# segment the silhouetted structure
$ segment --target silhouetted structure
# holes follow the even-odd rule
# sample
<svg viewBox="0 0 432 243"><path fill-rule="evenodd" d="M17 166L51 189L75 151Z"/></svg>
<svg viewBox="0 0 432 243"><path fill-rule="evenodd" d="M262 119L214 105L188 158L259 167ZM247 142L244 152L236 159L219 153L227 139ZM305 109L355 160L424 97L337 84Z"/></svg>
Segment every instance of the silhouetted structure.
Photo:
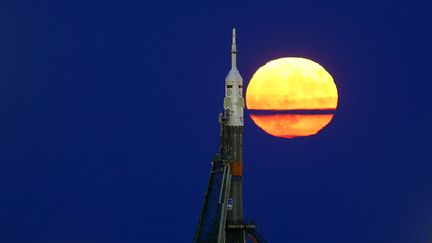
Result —
<svg viewBox="0 0 432 243"><path fill-rule="evenodd" d="M243 80L236 66L236 57L237 53L235 28L233 29L232 46L231 52L232 62L232 66L226 78L224 105L224 112L219 115L220 131L220 147L219 152L213 160L208 187L199 221L198 228L194 240L197 243L209 242L214 243L245 243L247 239L246 236L253 242L266 242L256 231L256 225L252 222L245 222L243 216L243 196L242 179L243 173L242 148L244 115Z"/></svg>

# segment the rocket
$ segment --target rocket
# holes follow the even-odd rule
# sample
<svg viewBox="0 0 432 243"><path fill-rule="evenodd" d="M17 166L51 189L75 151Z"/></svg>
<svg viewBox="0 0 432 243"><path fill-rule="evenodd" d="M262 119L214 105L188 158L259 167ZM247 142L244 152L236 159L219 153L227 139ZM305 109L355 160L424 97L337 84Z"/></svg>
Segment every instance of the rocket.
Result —
<svg viewBox="0 0 432 243"><path fill-rule="evenodd" d="M223 104L224 112L220 116L221 134L220 153L223 157L227 157L231 161L230 166L231 175L230 190L227 201L226 228L226 242L233 243L245 243L246 241L244 229L242 229L244 224L243 219L243 190L242 186L243 170L242 146L243 136L244 114L245 101L243 95L243 80L236 66L237 51L236 40L236 32L233 28L232 36L231 59L231 68L225 80L225 95Z"/></svg>
<svg viewBox="0 0 432 243"><path fill-rule="evenodd" d="M243 94L243 80L236 66L237 50L235 29L233 29L232 37L231 58L231 68L225 80L225 95L223 103L224 111L219 114L220 134L220 146L219 151L212 161L212 166L207 190L196 233L194 239L194 243L246 243L246 234L255 242L266 242L256 240L261 239L255 231L256 225L252 223L248 223L244 222L243 213L243 155L242 157L244 114L244 110L245 104Z"/></svg>

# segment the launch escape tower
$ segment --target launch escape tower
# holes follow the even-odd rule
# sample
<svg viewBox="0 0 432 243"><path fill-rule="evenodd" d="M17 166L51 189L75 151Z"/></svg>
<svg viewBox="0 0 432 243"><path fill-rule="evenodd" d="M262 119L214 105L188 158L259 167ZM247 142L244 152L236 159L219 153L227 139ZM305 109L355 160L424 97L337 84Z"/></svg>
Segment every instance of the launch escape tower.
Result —
<svg viewBox="0 0 432 243"><path fill-rule="evenodd" d="M243 174L242 149L244 115L243 80L236 66L236 57L237 53L236 42L236 32L233 28L231 55L231 61L232 65L225 81L225 96L223 104L224 108L224 112L219 114L220 134L220 146L219 151L213 160L207 191L205 197L203 206L194 240L195 243L243 243L247 242L247 237L251 242L256 243L266 242L256 231L256 225L252 222L245 222L243 215L243 197L242 178Z"/></svg>

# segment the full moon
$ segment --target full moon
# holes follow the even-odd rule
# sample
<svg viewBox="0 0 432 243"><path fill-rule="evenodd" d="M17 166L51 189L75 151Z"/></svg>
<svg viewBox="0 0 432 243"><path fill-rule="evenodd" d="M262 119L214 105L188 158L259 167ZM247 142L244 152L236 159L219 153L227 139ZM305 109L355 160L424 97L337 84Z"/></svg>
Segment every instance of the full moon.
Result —
<svg viewBox="0 0 432 243"><path fill-rule="evenodd" d="M287 57L274 60L267 63L256 71L248 85L246 92L246 105L255 124L269 134L277 137L290 138L314 135L323 129L332 119L338 103L338 95L336 86L332 77L321 65L308 59L296 57Z"/></svg>

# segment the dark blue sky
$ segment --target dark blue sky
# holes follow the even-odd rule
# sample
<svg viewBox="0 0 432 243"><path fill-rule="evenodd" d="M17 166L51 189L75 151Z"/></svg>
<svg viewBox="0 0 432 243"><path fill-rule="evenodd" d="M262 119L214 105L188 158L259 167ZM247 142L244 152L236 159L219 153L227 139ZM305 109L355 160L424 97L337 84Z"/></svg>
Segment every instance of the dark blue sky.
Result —
<svg viewBox="0 0 432 243"><path fill-rule="evenodd" d="M278 3L266 1L255 2L113 1L16 1L10 4L3 0L0 4L0 242L10 243L147 242L191 242L196 228L210 170L210 162L218 148L219 127L217 117L222 110L225 77L228 71L231 27L238 27L238 65L246 85L257 68L278 57L299 56L319 62L333 75L339 91L339 107L331 124L317 136L290 140L271 137L255 127L250 119L246 119L244 139L244 177L245 217L258 220L263 234L270 242L327 243L427 243L432 235L432 210L431 109L432 103L430 9L428 4L367 1L336 3L289 1Z"/></svg>

